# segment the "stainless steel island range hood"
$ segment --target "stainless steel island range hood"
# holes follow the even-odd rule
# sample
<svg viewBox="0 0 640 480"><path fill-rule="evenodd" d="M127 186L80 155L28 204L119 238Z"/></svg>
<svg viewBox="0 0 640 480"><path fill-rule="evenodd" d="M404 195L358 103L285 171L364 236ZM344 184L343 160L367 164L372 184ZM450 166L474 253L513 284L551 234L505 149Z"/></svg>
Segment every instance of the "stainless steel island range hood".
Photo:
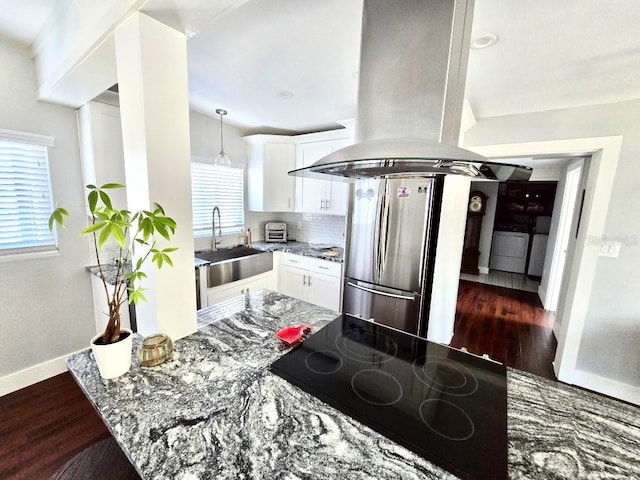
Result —
<svg viewBox="0 0 640 480"><path fill-rule="evenodd" d="M453 145L458 143L473 12L473 0L364 0L355 144L336 151L308 167L288 172L297 176L326 178L329 174L346 180L362 178L385 178L419 174L457 174L497 180L527 180L533 172L530 168L491 162L479 155Z"/></svg>

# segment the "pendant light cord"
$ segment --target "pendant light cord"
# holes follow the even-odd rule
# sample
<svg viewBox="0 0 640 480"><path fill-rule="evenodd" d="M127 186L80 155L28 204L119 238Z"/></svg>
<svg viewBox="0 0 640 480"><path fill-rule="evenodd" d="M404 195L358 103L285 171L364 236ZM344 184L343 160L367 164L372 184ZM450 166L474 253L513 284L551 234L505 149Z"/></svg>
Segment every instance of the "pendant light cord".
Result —
<svg viewBox="0 0 640 480"><path fill-rule="evenodd" d="M220 130L221 146L220 155L223 156L225 155L224 149L223 138L223 115L227 115L227 111L223 109L217 109L216 111L220 116Z"/></svg>

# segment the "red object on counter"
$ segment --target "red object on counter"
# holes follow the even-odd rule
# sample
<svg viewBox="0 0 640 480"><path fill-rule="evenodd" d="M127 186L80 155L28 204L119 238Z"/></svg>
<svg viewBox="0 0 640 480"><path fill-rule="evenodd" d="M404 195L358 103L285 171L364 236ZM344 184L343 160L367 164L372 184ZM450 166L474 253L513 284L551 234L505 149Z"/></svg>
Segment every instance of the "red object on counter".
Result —
<svg viewBox="0 0 640 480"><path fill-rule="evenodd" d="M303 341L306 337L312 330L311 326L305 325L300 325L293 327L295 326L286 327L282 329L275 334L276 337L288 346L292 346Z"/></svg>

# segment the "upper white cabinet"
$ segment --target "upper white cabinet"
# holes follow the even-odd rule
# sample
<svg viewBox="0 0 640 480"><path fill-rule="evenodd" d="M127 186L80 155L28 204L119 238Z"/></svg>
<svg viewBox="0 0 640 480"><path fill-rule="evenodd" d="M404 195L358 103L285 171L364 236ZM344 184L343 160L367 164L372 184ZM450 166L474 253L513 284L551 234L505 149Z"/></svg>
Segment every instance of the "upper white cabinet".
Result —
<svg viewBox="0 0 640 480"><path fill-rule="evenodd" d="M348 199L348 184L338 180L322 180L298 177L296 187L296 211L308 213L317 213L337 215L346 215ZM296 152L296 168L308 167L316 161L334 151L354 143L346 130L319 133L296 136L297 147Z"/></svg>
<svg viewBox="0 0 640 480"><path fill-rule="evenodd" d="M82 158L82 168L84 185L93 184L99 186L106 183L118 183L125 184L124 158L119 107L99 102L93 101L80 107L77 111ZM109 192L116 208L126 208L126 189L118 189Z"/></svg>
<svg viewBox="0 0 640 480"><path fill-rule="evenodd" d="M295 211L295 178L288 175L289 171L295 169L296 159L296 150L291 137L287 137L272 135L252 135L244 138L248 145L247 191L248 209L252 211L273 212L280 212Z"/></svg>

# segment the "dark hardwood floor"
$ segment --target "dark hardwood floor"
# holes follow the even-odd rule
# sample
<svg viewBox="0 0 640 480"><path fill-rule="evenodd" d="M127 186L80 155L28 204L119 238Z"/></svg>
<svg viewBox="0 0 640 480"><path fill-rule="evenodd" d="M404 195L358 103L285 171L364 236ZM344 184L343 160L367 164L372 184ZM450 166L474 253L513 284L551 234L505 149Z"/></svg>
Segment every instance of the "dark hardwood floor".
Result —
<svg viewBox="0 0 640 480"><path fill-rule="evenodd" d="M557 346L552 330L554 314L543 309L537 293L516 290L461 280L458 295L457 308L453 339L450 345L456 348L466 347L469 352L480 355L488 354L490 358L517 369L555 380L552 364Z"/></svg>
<svg viewBox="0 0 640 480"><path fill-rule="evenodd" d="M0 397L0 479L47 479L76 454L96 442L109 436L109 432L94 409L69 373L65 373L13 393Z"/></svg>

